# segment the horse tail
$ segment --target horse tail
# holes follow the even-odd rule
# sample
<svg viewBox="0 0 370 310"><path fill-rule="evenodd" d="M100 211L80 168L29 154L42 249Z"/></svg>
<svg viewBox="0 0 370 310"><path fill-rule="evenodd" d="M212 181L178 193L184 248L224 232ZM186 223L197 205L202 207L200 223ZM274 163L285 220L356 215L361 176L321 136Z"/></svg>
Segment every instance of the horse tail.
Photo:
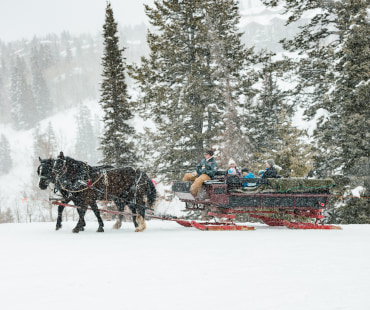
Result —
<svg viewBox="0 0 370 310"><path fill-rule="evenodd" d="M156 189L151 179L147 176L147 192L148 204L151 205L154 203L157 197L157 194Z"/></svg>

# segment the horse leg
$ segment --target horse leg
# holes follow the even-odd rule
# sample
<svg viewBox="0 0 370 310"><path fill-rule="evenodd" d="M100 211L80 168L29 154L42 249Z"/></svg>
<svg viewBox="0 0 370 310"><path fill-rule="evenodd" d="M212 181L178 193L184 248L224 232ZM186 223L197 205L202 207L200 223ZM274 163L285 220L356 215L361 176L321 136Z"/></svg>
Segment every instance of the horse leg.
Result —
<svg viewBox="0 0 370 310"><path fill-rule="evenodd" d="M58 208L58 215L56 225L56 230L60 230L58 229L62 228L62 214L65 207L66 206L59 205Z"/></svg>
<svg viewBox="0 0 370 310"><path fill-rule="evenodd" d="M128 205L128 206L130 209L132 213L132 217L135 228L135 232L136 232L140 231L138 230L138 226L139 226L136 220L136 207L135 209L134 205L130 205L132 204Z"/></svg>
<svg viewBox="0 0 370 310"><path fill-rule="evenodd" d="M101 218L99 209L95 201L92 201L90 204L91 207L94 213L97 218L99 225L97 232L104 232L104 228L103 230L104 224L102 218Z"/></svg>
<svg viewBox="0 0 370 310"><path fill-rule="evenodd" d="M146 228L145 218L140 214L138 214L137 217L136 222L137 220L138 226L135 231L140 232L144 231Z"/></svg>
<svg viewBox="0 0 370 310"><path fill-rule="evenodd" d="M137 217L138 228L139 230L137 231L141 232L145 230L146 229L145 216L145 208L144 208L140 206L136 209L139 210ZM140 205L142 205L146 204L142 201L140 201L138 202L142 204Z"/></svg>
<svg viewBox="0 0 370 310"><path fill-rule="evenodd" d="M79 233L79 232L84 230L83 227L85 222L84 217L84 216L86 212L86 207L82 208L80 208L79 216L79 220L76 226L72 231L74 233Z"/></svg>
<svg viewBox="0 0 370 310"><path fill-rule="evenodd" d="M145 214L145 208L139 207L139 213L137 221L138 221L140 228L141 233L143 231L146 229ZM144 202L143 203L144 205Z"/></svg>
<svg viewBox="0 0 370 310"><path fill-rule="evenodd" d="M137 209L135 205L129 205L129 207L133 214L132 216L134 225L135 227L135 232L141 232L145 230L146 228L146 226L144 218L141 214L137 214Z"/></svg>
<svg viewBox="0 0 370 310"><path fill-rule="evenodd" d="M119 215L116 222L113 226L112 228L114 229L118 229L121 228L122 224L123 215L119 214ZM124 210L124 204L121 202L117 200L114 200L115 203L119 212L123 212Z"/></svg>
<svg viewBox="0 0 370 310"><path fill-rule="evenodd" d="M84 213L83 215L81 215L82 209L78 208L77 207L78 216L79 214L79 219L82 219L82 225L80 227L80 231L84 231L84 226L85 228L86 224L84 217Z"/></svg>

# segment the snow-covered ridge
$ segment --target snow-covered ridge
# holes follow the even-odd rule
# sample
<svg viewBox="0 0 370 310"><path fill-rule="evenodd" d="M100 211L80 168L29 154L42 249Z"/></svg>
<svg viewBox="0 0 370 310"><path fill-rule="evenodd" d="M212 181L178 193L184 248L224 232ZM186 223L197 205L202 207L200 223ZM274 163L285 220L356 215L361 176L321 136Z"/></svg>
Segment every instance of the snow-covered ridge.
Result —
<svg viewBox="0 0 370 310"><path fill-rule="evenodd" d="M32 174L37 172L32 172L32 162L34 158L33 142L33 132L35 129L16 131L9 126L0 123L0 135L3 134L9 141L13 166L9 173L5 175L0 175L0 197L19 196L31 182ZM49 123L52 125L58 142L58 148L67 154L72 153L76 141L77 127L77 123L75 119L78 107L76 106L56 114L45 119L38 124L41 132L45 131ZM92 101L83 103L89 107L92 115L103 115L98 102ZM36 184L31 185L36 187Z"/></svg>

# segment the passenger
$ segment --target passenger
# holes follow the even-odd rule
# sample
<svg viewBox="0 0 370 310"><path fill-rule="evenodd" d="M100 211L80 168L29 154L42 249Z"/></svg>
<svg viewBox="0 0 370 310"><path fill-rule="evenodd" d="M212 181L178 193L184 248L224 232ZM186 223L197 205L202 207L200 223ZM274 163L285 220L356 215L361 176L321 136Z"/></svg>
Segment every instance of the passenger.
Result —
<svg viewBox="0 0 370 310"><path fill-rule="evenodd" d="M236 168L229 168L227 172L227 177L232 176L237 176L237 172Z"/></svg>
<svg viewBox="0 0 370 310"><path fill-rule="evenodd" d="M245 178L255 178L254 174L247 169L248 168L243 168L242 171L242 177ZM244 183L243 182L242 187L252 186L254 186L257 184L255 183L251 183L247 182L249 183Z"/></svg>
<svg viewBox="0 0 370 310"><path fill-rule="evenodd" d="M188 173L184 175L183 181L194 181L190 189L191 194L196 197L200 193L202 189L202 185L204 181L212 179L215 175L219 168L217 163L212 155L214 154L212 150L205 151L204 157L197 166L195 171L192 173Z"/></svg>
<svg viewBox="0 0 370 310"><path fill-rule="evenodd" d="M263 174L261 176L261 178L277 178L277 172L275 168L274 169L275 163L273 159L269 159L265 161L265 163L266 167L264 171L260 171L259 174Z"/></svg>
<svg viewBox="0 0 370 310"><path fill-rule="evenodd" d="M241 177L241 174L239 170L237 169L235 161L231 158L229 161L229 163L228 174L240 176L238 177Z"/></svg>

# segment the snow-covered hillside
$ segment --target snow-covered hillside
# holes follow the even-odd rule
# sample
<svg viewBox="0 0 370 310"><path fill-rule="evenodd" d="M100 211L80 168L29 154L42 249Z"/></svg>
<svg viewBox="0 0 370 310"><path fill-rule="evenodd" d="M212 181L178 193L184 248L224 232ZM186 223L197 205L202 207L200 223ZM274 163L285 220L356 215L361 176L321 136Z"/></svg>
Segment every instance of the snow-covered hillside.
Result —
<svg viewBox="0 0 370 310"><path fill-rule="evenodd" d="M0 124L0 135L3 134L10 143L11 155L13 166L9 173L0 176L0 209L3 213L7 208L17 215L16 221L22 222L31 221L27 218L26 211L27 208L34 208L34 205L27 205L38 199L43 199L39 197L34 198L35 193L46 194L38 188L37 180L35 182L36 171L33 171L32 161L34 160L33 129L25 131L16 131L9 126ZM73 156L76 142L77 128L76 116L79 110L78 105L63 112L54 115L46 119L39 123L39 130L44 132L50 122L55 132L58 145L58 151L62 151L68 156ZM174 215L179 215L179 211L182 207L177 201L171 202L161 201L159 208L159 212L164 213L170 213ZM89 101L84 103L89 109L92 117L101 120L103 119L103 112L98 101ZM149 121L144 121L138 117L134 117L131 124L137 132L142 132L144 127L150 127L154 125ZM157 189L160 196L164 196L164 190L169 189L168 185L158 184ZM53 218L57 217L57 208L53 209ZM55 157L59 154L55 154Z"/></svg>
<svg viewBox="0 0 370 310"><path fill-rule="evenodd" d="M256 310L365 310L369 307L370 249L370 225L344 225L342 230L302 231L272 228L261 225L254 231L224 231L206 232L180 226L175 223L154 220L147 223L148 229L142 233L134 233L133 223L125 223L121 230L111 230L107 221L105 233L96 233L97 222L88 222L86 230L76 235L71 232L75 223L65 223L62 230L54 231L54 223L0 224L0 240L2 252L0 268L1 309L12 310L120 309L141 310L145 309L172 310L192 309L237 310L251 309Z"/></svg>
<svg viewBox="0 0 370 310"><path fill-rule="evenodd" d="M16 204L21 203L22 199L27 198L31 191L37 187L37 184L33 184L32 175L36 175L36 171L32 171L32 163L34 155L33 142L34 144L33 133L34 129L23 131L14 131L11 127L0 124L0 134L3 134L9 141L13 166L9 173L0 176L0 196L2 209L11 208ZM54 115L40 122L39 129L44 132L50 122L55 132L58 143L58 148L68 154L72 153L75 145L77 129L77 125L75 118L79 107L75 107ZM91 115L101 115L101 111L97 102L85 102L91 110Z"/></svg>

